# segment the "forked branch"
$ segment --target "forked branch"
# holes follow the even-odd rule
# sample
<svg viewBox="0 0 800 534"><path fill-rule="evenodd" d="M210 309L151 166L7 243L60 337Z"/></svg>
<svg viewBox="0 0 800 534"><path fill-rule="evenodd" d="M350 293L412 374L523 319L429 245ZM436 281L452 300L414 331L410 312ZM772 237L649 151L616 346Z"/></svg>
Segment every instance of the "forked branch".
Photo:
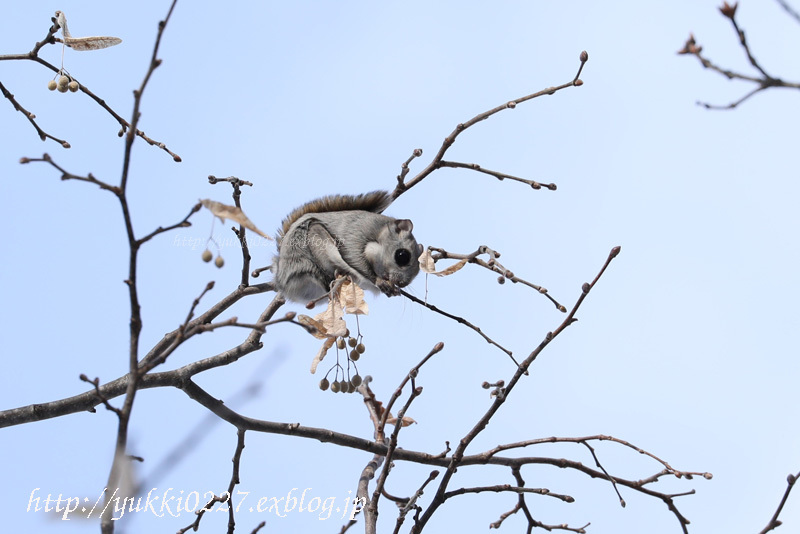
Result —
<svg viewBox="0 0 800 534"><path fill-rule="evenodd" d="M737 36L740 45L751 67L756 71L757 75L750 75L737 71L719 66L703 54L703 47L698 45L693 34L689 36L682 49L678 51L678 55L692 55L696 57L703 67L718 73L730 80L740 80L755 84L754 88L738 99L733 101L726 105L718 105L700 101L696 102L707 109L722 110L732 110L756 94L768 89L781 87L795 89L800 89L800 83L786 81L780 78L770 75L756 58L752 51L743 29L741 29L736 19L737 3L731 5L724 1L719 10L723 16L729 20ZM782 3L785 8L789 7ZM790 14L794 13L787 9Z"/></svg>
<svg viewBox="0 0 800 534"><path fill-rule="evenodd" d="M494 171L487 171L478 165L444 161L444 156L460 134L475 124L484 120L506 109L513 109L519 104L546 95L551 95L568 87L579 86L583 84L579 77L585 64L588 60L588 53L584 51L580 53L580 65L575 77L570 81L555 87L550 87L505 103L478 115L463 123L459 123L456 127L444 140L439 150L430 163L419 173L410 180L404 181L408 171L408 164L415 158L422 154L422 149L416 149L411 157L403 164L401 174L397 176L398 183L392 193L392 199L395 199L419 183L434 171L445 166L467 168L492 175L499 179L508 178L527 183L535 189L541 188L542 184L534 181L522 179ZM555 190L555 184L546 184L547 189Z"/></svg>

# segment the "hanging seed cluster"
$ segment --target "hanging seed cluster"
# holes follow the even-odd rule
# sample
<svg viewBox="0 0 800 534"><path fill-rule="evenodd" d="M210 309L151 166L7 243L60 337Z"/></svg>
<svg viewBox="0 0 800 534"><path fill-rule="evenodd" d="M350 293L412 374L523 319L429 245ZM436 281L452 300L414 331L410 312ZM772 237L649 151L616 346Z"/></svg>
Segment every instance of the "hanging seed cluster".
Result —
<svg viewBox="0 0 800 534"><path fill-rule="evenodd" d="M357 338L348 335L337 338L336 342L337 354L337 362L328 372L324 378L320 381L319 386L322 391L329 390L334 393L353 393L362 382L362 378L359 374L355 363L366 350L363 340L363 336L359 333ZM338 363L338 359L339 351L343 351L346 355L347 359L347 370ZM328 377L334 370L334 380L330 381Z"/></svg>
<svg viewBox="0 0 800 534"><path fill-rule="evenodd" d="M47 86L50 91L58 90L58 92L65 93L69 91L74 93L78 91L80 87L77 81L63 73L59 76L57 75L58 80L54 79L49 81Z"/></svg>

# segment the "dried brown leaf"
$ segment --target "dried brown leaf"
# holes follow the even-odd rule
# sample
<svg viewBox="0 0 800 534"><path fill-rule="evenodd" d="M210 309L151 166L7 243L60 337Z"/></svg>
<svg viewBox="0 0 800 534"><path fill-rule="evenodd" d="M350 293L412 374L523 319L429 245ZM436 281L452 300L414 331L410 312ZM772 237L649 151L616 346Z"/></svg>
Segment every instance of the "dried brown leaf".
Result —
<svg viewBox="0 0 800 534"><path fill-rule="evenodd" d="M249 229L262 237L272 240L272 238L257 228L244 213L239 207L228 205L208 199L200 199L201 204L212 212L216 217L220 218L223 222L227 219L232 220Z"/></svg>
<svg viewBox="0 0 800 534"><path fill-rule="evenodd" d="M441 271L432 273L437 276L447 276L452 274L460 270L467 263L467 259L463 259L458 262L452 265Z"/></svg>
<svg viewBox="0 0 800 534"><path fill-rule="evenodd" d="M338 287L337 294L340 306L344 309L344 313L359 315L366 315L370 312L368 305L364 299L364 291L356 283L349 279L347 279Z"/></svg>
<svg viewBox="0 0 800 534"><path fill-rule="evenodd" d="M65 38L64 43L69 47L75 50L81 51L96 50L102 49L117 45L123 41L119 37L97 36L95 37L69 38Z"/></svg>
<svg viewBox="0 0 800 534"><path fill-rule="evenodd" d="M432 257L431 253L429 249L425 249L419 258L420 270L426 273L430 274L435 273L435 263Z"/></svg>
<svg viewBox="0 0 800 534"><path fill-rule="evenodd" d="M326 355L328 350L333 346L335 342L335 338L329 337L324 341L322 346L312 362L310 370L311 374L315 373L318 365L324 358Z"/></svg>
<svg viewBox="0 0 800 534"><path fill-rule="evenodd" d="M467 263L467 259L463 259L456 263L440 271L436 271L435 263L429 249L426 249L419 257L420 268L423 272L441 277L450 275L461 269Z"/></svg>
<svg viewBox="0 0 800 534"><path fill-rule="evenodd" d="M327 309L313 318L320 323L326 337L330 337L334 338L344 336L347 331L347 325L343 318L344 311L338 299L329 299Z"/></svg>
<svg viewBox="0 0 800 534"><path fill-rule="evenodd" d="M409 417L403 417L400 421L402 427L406 427L417 423L415 420ZM385 423L397 426L398 420L396 417L390 416Z"/></svg>
<svg viewBox="0 0 800 534"><path fill-rule="evenodd" d="M326 330L323 324L319 321L304 314L297 315L297 322L307 327L312 335L318 339L326 339L329 337L326 333Z"/></svg>
<svg viewBox="0 0 800 534"><path fill-rule="evenodd" d="M106 36L72 37L69 31L65 14L61 11L55 11L58 24L63 34L63 41L65 45L70 47L75 50L81 51L92 50L97 50L117 45L122 42L121 38Z"/></svg>

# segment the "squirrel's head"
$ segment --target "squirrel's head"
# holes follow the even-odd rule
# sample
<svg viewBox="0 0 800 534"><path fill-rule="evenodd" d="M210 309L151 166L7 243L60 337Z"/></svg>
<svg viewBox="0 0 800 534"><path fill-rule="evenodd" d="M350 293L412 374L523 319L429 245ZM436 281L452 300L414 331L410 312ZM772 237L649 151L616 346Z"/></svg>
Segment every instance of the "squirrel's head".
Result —
<svg viewBox="0 0 800 534"><path fill-rule="evenodd" d="M418 260L423 250L422 245L418 244L412 234L413 224L409 219L398 219L389 223L382 233L381 238L381 253L372 258L372 266L377 276L399 287L405 287L419 274L419 264Z"/></svg>

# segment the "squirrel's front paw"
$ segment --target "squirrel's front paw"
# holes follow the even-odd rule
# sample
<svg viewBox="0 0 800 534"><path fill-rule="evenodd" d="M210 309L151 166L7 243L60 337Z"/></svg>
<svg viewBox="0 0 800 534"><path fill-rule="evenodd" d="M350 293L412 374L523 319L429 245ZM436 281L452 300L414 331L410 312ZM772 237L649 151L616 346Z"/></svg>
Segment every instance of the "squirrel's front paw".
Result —
<svg viewBox="0 0 800 534"><path fill-rule="evenodd" d="M399 288L393 283L387 280L377 278L375 284L381 292L388 296L395 296L399 295Z"/></svg>

